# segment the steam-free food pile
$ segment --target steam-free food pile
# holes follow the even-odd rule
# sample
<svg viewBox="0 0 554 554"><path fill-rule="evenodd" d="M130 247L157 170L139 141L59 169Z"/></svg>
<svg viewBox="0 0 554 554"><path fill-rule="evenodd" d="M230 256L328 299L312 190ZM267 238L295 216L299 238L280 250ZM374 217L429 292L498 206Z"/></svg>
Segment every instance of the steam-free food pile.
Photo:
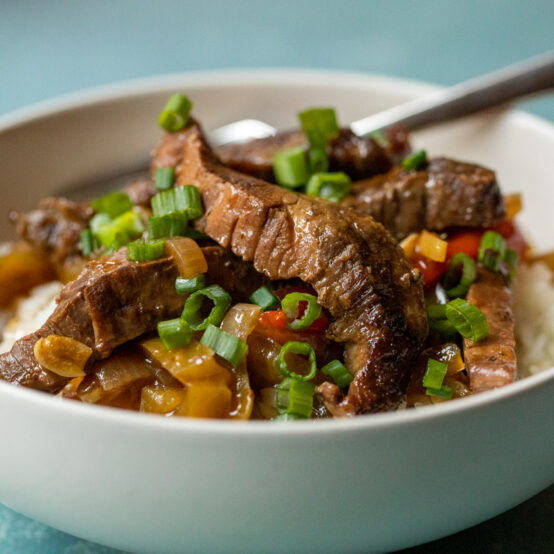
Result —
<svg viewBox="0 0 554 554"><path fill-rule="evenodd" d="M344 417L442 402L506 385L522 376L516 358L516 336L512 284L522 266L537 279L530 250L513 219L521 208L520 195L502 196L493 170L445 158L428 158L425 151L411 152L407 131L397 126L363 138L339 127L334 109L312 108L299 113L299 130L212 150L198 122L190 116L192 102L179 92L172 96L158 118L165 134L153 153L150 178L126 184L123 189L81 204L64 198L45 198L33 212L10 214L21 241L5 246L0 262L0 306L12 317L5 327L0 360L0 379L76 401L172 416L289 421L312 418ZM553 295L548 255L539 264L544 286Z"/></svg>

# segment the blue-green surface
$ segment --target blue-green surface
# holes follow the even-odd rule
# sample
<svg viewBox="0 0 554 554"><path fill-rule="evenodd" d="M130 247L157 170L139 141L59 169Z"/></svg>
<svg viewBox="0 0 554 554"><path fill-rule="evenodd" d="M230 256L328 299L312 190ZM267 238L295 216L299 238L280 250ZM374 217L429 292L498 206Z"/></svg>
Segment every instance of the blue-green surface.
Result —
<svg viewBox="0 0 554 554"><path fill-rule="evenodd" d="M0 0L0 114L56 95L118 80L179 71L234 67L307 67L334 68L383 73L445 84L450 84L554 48L554 1L475 0L371 1L282 0L275 2L244 0L164 1L20 1ZM102 553L114 551L86 543L31 521L0 506L0 554ZM526 109L554 121L554 97L525 103Z"/></svg>

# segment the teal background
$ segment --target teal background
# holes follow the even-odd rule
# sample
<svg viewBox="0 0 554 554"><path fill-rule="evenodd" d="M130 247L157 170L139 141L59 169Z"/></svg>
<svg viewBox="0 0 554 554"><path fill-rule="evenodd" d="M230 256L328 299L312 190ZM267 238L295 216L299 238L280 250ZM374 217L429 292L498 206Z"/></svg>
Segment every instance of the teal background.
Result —
<svg viewBox="0 0 554 554"><path fill-rule="evenodd" d="M425 0L417 1L399 0L369 1L282 0L274 2L256 0L152 1L0 1L0 114L59 94L130 78L191 70L237 67L301 67L334 68L389 74L448 85L554 48L554 0ZM547 552L553 543L554 494L551 490L492 522L412 552ZM0 506L0 554L103 554L115 551L79 540L32 521ZM522 107L554 122L554 96L525 102Z"/></svg>

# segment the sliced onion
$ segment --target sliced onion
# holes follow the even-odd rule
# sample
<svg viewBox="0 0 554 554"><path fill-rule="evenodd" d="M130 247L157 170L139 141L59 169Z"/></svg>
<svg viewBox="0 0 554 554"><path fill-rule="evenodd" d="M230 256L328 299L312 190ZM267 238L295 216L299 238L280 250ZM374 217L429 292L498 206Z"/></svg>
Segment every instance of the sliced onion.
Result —
<svg viewBox="0 0 554 554"><path fill-rule="evenodd" d="M437 262L444 262L446 259L448 245L447 241L442 240L436 234L423 230L420 234L418 243L419 253L427 258Z"/></svg>
<svg viewBox="0 0 554 554"><path fill-rule="evenodd" d="M208 265L202 250L194 240L186 237L175 237L165 241L165 247L167 255L173 258L178 268L180 276L185 279L190 279L199 274L207 273Z"/></svg>
<svg viewBox="0 0 554 554"><path fill-rule="evenodd" d="M231 373L216 360L213 350L194 339L188 346L174 349L169 352L158 337L142 343L142 347L165 369L178 381L187 386L201 381L215 385L224 385L228 387L231 385Z"/></svg>
<svg viewBox="0 0 554 554"><path fill-rule="evenodd" d="M254 329L261 313L261 307L255 304L239 303L229 309L220 326L223 331L233 334L244 341L247 341L248 337Z"/></svg>
<svg viewBox="0 0 554 554"><path fill-rule="evenodd" d="M268 387L260 390L256 397L254 411L257 418L270 420L278 415L277 404L277 395L278 389L275 387Z"/></svg>
<svg viewBox="0 0 554 554"><path fill-rule="evenodd" d="M262 310L260 306L254 304L240 303L232 307L228 312L220 325L221 329L234 335L246 342L254 329L257 323ZM234 371L236 382L235 396L236 396L234 408L230 415L237 419L249 419L252 412L254 401L254 395L251 389L249 375L247 369L247 361L245 357L243 361Z"/></svg>

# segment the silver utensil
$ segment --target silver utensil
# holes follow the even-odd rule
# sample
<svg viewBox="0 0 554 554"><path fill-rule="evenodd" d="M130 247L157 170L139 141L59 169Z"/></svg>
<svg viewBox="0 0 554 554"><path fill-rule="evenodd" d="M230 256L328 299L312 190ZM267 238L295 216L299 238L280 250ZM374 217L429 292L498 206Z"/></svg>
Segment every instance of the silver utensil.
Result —
<svg viewBox="0 0 554 554"><path fill-rule="evenodd" d="M445 122L504 104L524 96L554 88L554 51L526 60L496 71L429 94L351 123L350 128L357 135L365 135L397 123L402 123L411 131L431 125ZM277 129L262 121L254 119L244 119L229 124L209 132L209 139L213 146L241 142L256 138L264 138L276 134Z"/></svg>

